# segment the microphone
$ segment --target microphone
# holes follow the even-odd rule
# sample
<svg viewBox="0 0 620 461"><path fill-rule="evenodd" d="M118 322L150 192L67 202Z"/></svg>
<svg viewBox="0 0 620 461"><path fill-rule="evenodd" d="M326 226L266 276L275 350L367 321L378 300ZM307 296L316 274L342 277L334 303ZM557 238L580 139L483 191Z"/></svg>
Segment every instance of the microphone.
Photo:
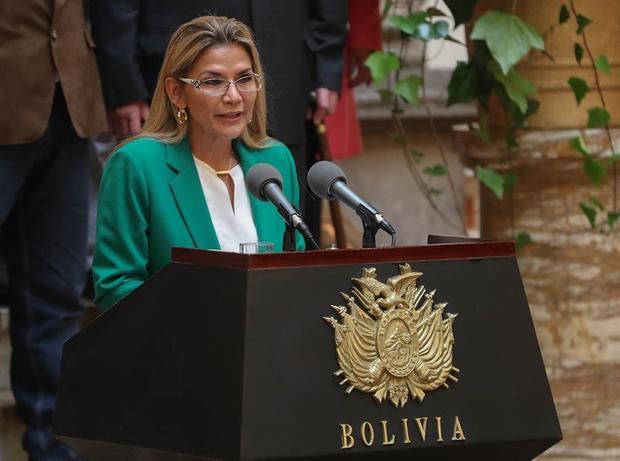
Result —
<svg viewBox="0 0 620 461"><path fill-rule="evenodd" d="M283 177L276 168L266 163L259 163L250 168L245 179L246 185L249 191L260 200L272 202L280 214L287 224L287 228L298 230L311 245L315 249L319 249L308 227L303 220L299 212L288 200L282 191ZM290 234L290 240L285 239L285 251L294 251L295 249L293 234ZM292 239L292 249L290 247Z"/></svg>
<svg viewBox="0 0 620 461"><path fill-rule="evenodd" d="M396 233L394 228L383 216L379 211L370 204L362 199L348 187L346 176L340 167L333 163L328 161L319 161L312 166L309 171L307 177L308 184L313 193L322 198L329 200L337 199L356 211L364 223L366 231L366 226L373 226L382 229L393 237ZM365 234L365 247L367 242Z"/></svg>

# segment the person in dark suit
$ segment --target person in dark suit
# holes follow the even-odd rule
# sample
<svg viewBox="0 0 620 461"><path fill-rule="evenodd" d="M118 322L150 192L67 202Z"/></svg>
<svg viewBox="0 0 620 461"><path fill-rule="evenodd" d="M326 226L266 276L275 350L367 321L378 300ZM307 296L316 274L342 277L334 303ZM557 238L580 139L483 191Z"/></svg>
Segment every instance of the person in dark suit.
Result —
<svg viewBox="0 0 620 461"><path fill-rule="evenodd" d="M181 0L174 2L163 0L107 0L90 2L93 31L97 44L96 52L102 78L105 99L112 131L120 139L137 134L148 116L149 104L169 37L179 25L197 16L206 14L233 17L248 25L253 31L264 64L269 112L269 134L285 143L294 155L299 177L305 179L308 164L313 158L306 158L306 117L310 92L315 91L317 106L312 118L318 124L327 113L335 112L341 81L347 15L347 0ZM310 197L302 192L301 202L302 214Z"/></svg>
<svg viewBox="0 0 620 461"><path fill-rule="evenodd" d="M63 343L77 331L82 311L80 299L86 277L89 174L88 137L107 130L102 94L93 48L94 44L86 24L82 0L22 0L15 2L3 0L0 4L0 105L3 109L0 114L0 220L9 279L9 302L11 345L11 384L19 414L27 427L22 443L31 460L44 461L78 459L76 455L55 440L51 432L52 420Z"/></svg>

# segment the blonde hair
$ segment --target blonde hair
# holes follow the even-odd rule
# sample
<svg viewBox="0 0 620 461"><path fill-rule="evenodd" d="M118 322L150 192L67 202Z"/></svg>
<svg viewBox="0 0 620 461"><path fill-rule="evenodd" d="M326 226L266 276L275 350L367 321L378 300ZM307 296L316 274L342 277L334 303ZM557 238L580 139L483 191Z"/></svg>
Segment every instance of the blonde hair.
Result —
<svg viewBox="0 0 620 461"><path fill-rule="evenodd" d="M176 114L178 110L167 95L164 83L167 77L179 78L185 77L201 53L212 46L237 44L243 47L250 57L253 71L262 77L263 73L258 51L249 28L241 22L231 18L214 16L201 16L180 26L172 36L166 51L151 104L150 113L138 137L151 137L167 143L180 143L187 134L187 123L181 124L177 121ZM245 145L251 148L263 147L267 139L267 112L264 81L263 85L257 94L250 123L242 130L241 139Z"/></svg>

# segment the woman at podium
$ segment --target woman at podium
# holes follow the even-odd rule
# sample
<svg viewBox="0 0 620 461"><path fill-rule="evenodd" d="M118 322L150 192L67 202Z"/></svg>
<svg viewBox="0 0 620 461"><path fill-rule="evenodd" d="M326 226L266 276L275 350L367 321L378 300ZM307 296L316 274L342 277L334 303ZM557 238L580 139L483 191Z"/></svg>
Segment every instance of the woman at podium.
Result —
<svg viewBox="0 0 620 461"><path fill-rule="evenodd" d="M107 163L100 186L96 241L93 265L96 304L107 309L133 290L170 261L171 247L182 247L238 251L241 242L272 242L276 251L281 250L285 224L272 204L260 201L246 192L244 174L256 163L268 163L278 169L283 178L283 193L297 206L299 193L294 160L284 144L267 137L266 130L265 84L258 52L249 29L239 21L223 17L203 16L182 25L173 35L166 52L151 105L151 111L140 134L120 145ZM303 249L303 241L298 235L297 246Z"/></svg>

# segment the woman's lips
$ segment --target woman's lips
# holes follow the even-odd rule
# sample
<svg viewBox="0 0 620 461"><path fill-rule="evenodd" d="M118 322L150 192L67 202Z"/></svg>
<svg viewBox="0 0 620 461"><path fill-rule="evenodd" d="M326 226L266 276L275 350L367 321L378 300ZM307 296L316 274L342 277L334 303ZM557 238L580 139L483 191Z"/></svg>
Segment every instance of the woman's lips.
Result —
<svg viewBox="0 0 620 461"><path fill-rule="evenodd" d="M229 112L231 113L219 114L218 117L223 119L225 119L224 120L233 122L237 121L241 118L242 112Z"/></svg>

